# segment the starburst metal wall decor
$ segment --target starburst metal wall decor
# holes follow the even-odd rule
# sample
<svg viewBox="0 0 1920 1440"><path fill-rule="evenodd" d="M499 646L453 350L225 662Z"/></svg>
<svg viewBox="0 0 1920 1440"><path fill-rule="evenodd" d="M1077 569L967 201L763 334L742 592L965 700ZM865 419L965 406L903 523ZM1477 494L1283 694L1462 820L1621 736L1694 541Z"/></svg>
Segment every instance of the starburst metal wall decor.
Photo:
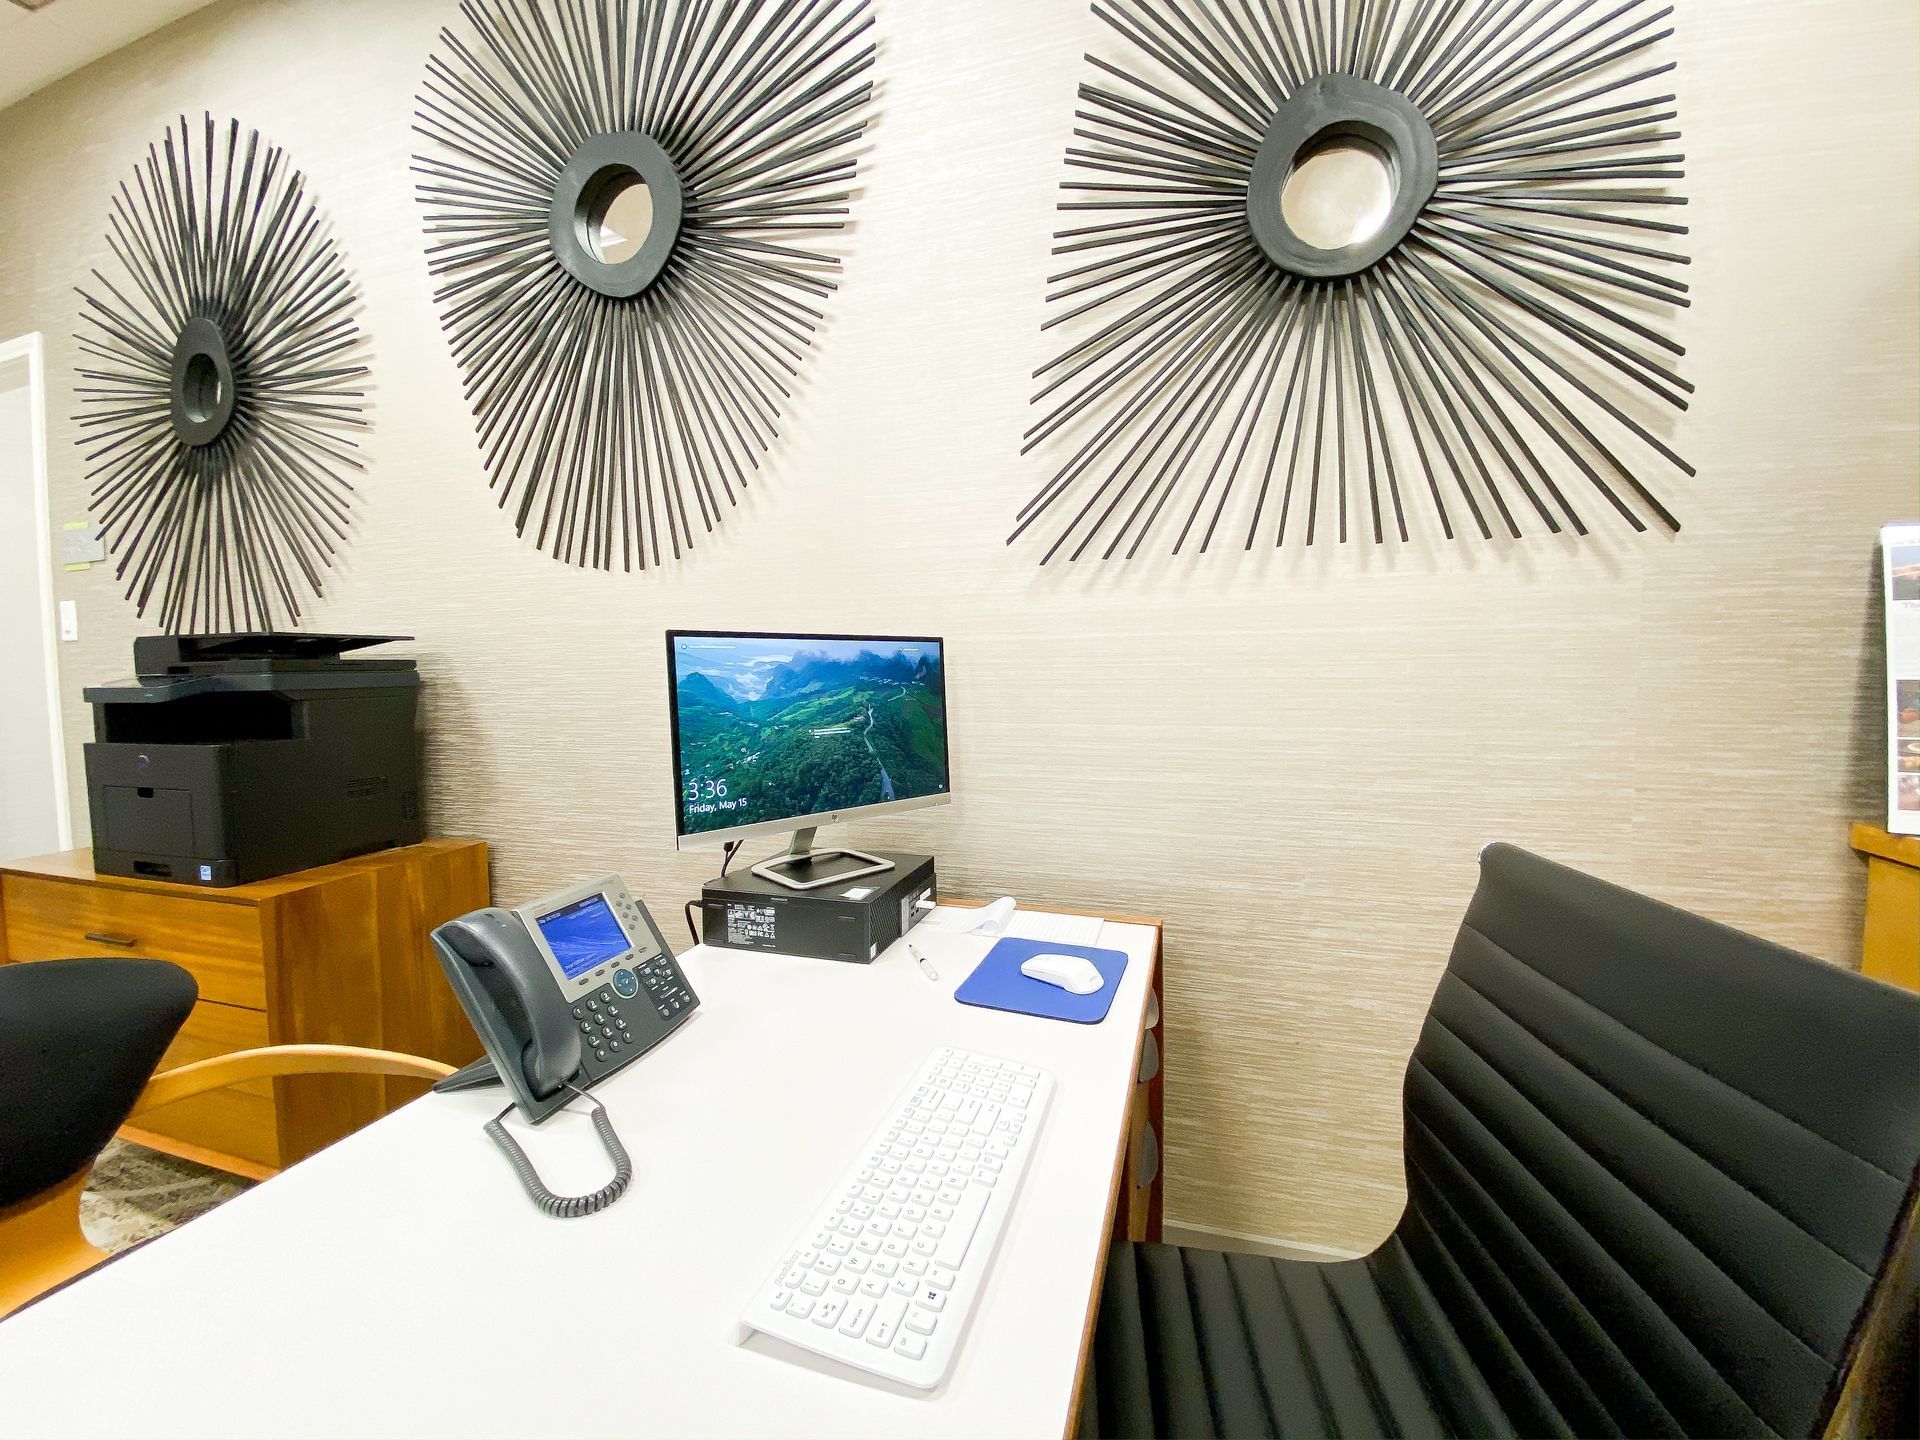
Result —
<svg viewBox="0 0 1920 1440"><path fill-rule="evenodd" d="M867 0L463 0L471 40L444 29L421 90L415 127L440 153L416 158L436 299L473 408L490 481L518 530L560 560L597 568L661 566L719 524L773 438L791 380L825 315L814 303L832 293L836 257L796 242L844 226L875 59Z"/></svg>
<svg viewBox="0 0 1920 1440"><path fill-rule="evenodd" d="M1084 317L1099 328L1043 366L1026 451L1059 435L1077 448L1023 509L1008 543L1035 528L1048 542L1041 558L1133 555L1153 536L1205 550L1219 537L1254 546L1351 533L1408 540L1410 510L1426 510L1447 539L1468 525L1484 536L1589 530L1576 501L1583 492L1636 531L1680 523L1641 478L1649 466L1695 472L1632 408L1685 410L1692 387L1673 367L1683 350L1662 326L1687 301L1666 183L1683 178L1672 94L1657 93L1672 6L1587 0L1097 0L1092 10L1132 48L1125 65L1088 55L1098 76L1082 85L1062 209L1085 220L1055 235L1072 266L1051 277L1052 327ZM1330 239L1313 222L1313 194L1295 195L1313 164L1338 151L1382 176L1378 204Z"/></svg>
<svg viewBox="0 0 1920 1440"><path fill-rule="evenodd" d="M94 269L95 291L82 290L77 424L92 486L90 506L140 615L153 606L166 631L270 630L300 617L302 594L320 594L323 572L346 537L356 432L365 426L354 290L338 253L283 151L233 120L218 128L209 114L197 131L183 117L112 197L107 244L123 273L117 281Z"/></svg>

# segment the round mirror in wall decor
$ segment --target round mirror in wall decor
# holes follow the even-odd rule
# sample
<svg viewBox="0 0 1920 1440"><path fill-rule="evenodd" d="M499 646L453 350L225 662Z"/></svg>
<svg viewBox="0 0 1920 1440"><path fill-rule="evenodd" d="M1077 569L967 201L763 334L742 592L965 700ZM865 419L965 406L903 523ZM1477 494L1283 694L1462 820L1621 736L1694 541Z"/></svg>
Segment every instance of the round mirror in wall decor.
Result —
<svg viewBox="0 0 1920 1440"><path fill-rule="evenodd" d="M302 598L321 594L323 575L346 538L357 433L366 425L356 293L338 252L285 153L233 119L220 126L207 114L198 128L181 118L111 197L106 244L116 264L83 287L75 420L91 486L90 509L136 609L173 633L270 630L299 622Z"/></svg>
<svg viewBox="0 0 1920 1440"><path fill-rule="evenodd" d="M420 91L415 128L432 146L415 161L437 307L464 380L490 482L518 531L554 557L581 567L645 569L679 559L735 505L772 441L840 262L812 237L845 226L871 89L875 48L868 0L759 4L725 0L463 0L460 31L442 30Z"/></svg>
<svg viewBox="0 0 1920 1440"><path fill-rule="evenodd" d="M1125 47L1116 59L1091 54L1073 132L1048 301L1075 342L1042 367L1026 447L1071 452L1020 511L1008 543L1027 537L1041 559L1132 556L1148 543L1180 551L1336 540L1586 533L1602 518L1638 531L1680 525L1651 482L1692 470L1666 438L1691 393L1671 321L1689 302L1672 183L1685 177L1666 57L1672 7L1627 0L1601 6L1542 0L1100 0L1092 8Z"/></svg>

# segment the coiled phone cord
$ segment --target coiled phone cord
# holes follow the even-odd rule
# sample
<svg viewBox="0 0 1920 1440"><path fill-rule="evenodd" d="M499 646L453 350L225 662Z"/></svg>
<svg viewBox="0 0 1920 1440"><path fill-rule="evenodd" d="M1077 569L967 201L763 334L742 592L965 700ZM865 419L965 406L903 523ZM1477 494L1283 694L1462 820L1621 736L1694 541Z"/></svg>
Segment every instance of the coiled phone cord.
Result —
<svg viewBox="0 0 1920 1440"><path fill-rule="evenodd" d="M517 1107L509 1105L483 1127L510 1161L529 1197L545 1214L557 1218L574 1218L589 1215L609 1207L622 1196L632 1180L631 1160L616 1134L603 1103L568 1082L562 1082L575 1095L587 1099L593 1107L592 1121L615 1168L612 1180L598 1191L578 1196L558 1196L545 1186L528 1156L500 1122Z"/></svg>

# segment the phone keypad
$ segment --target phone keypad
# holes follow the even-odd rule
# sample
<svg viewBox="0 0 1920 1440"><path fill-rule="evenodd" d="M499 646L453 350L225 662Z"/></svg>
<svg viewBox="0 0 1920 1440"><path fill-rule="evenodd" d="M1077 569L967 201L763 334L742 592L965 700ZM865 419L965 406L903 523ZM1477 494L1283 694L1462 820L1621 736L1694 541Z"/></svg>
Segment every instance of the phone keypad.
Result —
<svg viewBox="0 0 1920 1440"><path fill-rule="evenodd" d="M574 999L570 1012L581 1039L589 1079L602 1079L645 1051L679 1023L685 1012L699 1004L695 994L641 908L622 888L608 893L629 935L635 937L634 949L584 976L595 987ZM643 1007L649 1002L665 1024L649 1019Z"/></svg>
<svg viewBox="0 0 1920 1440"><path fill-rule="evenodd" d="M612 980L624 998L637 998L637 991L643 990L663 1019L672 1021L697 1003L697 999L669 953L659 949L647 958L641 958L650 947L643 943L635 949L631 971L615 970ZM622 886L613 896L616 910L626 922L629 933L640 937L653 928L637 903Z"/></svg>
<svg viewBox="0 0 1920 1440"><path fill-rule="evenodd" d="M694 1003L692 992L671 960L662 955L637 965L636 973L642 986L663 1018L672 1019Z"/></svg>
<svg viewBox="0 0 1920 1440"><path fill-rule="evenodd" d="M602 986L597 992L571 1008L581 1034L583 1046L592 1051L594 1058L602 1062L612 1062L636 1045L636 1040L630 1029L629 1019L622 1012L612 986Z"/></svg>

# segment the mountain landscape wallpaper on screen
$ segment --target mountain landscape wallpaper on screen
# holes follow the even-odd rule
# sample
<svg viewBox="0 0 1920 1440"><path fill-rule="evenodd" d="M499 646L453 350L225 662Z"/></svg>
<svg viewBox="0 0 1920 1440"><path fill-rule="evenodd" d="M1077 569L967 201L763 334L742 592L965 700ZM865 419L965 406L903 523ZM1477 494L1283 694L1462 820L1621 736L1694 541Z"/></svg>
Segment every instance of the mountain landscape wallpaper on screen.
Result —
<svg viewBox="0 0 1920 1440"><path fill-rule="evenodd" d="M694 636L675 639L674 660L683 832L689 834L945 793L949 785L942 663L938 642Z"/></svg>

